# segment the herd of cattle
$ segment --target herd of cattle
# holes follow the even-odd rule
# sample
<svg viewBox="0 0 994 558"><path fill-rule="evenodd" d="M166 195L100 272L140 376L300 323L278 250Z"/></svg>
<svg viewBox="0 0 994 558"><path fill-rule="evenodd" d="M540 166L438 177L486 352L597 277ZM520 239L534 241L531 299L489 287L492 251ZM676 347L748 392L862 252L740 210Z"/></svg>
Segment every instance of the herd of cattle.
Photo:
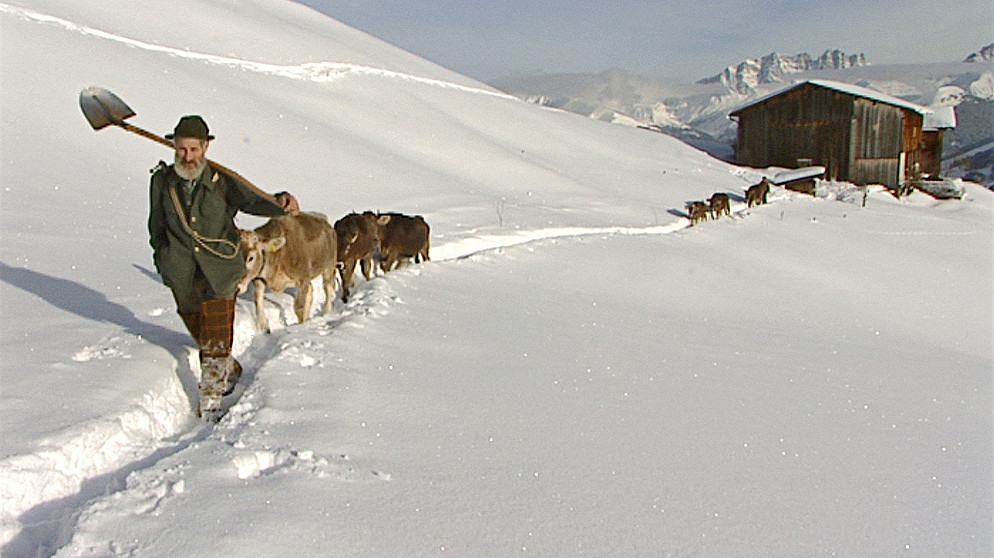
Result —
<svg viewBox="0 0 994 558"><path fill-rule="evenodd" d="M707 201L693 201L686 204L687 213L692 226L697 223L709 219L717 219L723 214L730 216L730 199L727 193L714 193ZM754 205L766 204L771 182L765 177L758 183L746 189L745 198L748 208Z"/></svg>
<svg viewBox="0 0 994 558"><path fill-rule="evenodd" d="M336 277L340 277L342 287L341 298L344 303L348 301L354 273L357 264L368 281L376 272L374 263L378 263L380 271L384 273L412 262L429 261L430 228L421 216L410 216L397 213L366 213L350 213L332 224L324 214L310 212L274 218L252 231L239 230L240 247L246 261L246 273L238 285L239 294L245 292L250 282L254 288L256 323L259 330L270 331L263 304L266 288L278 293L295 286L294 308L298 321L302 323L309 315L313 299L312 280L322 276L325 293L325 315L332 312L336 291Z"/></svg>
<svg viewBox="0 0 994 558"><path fill-rule="evenodd" d="M362 213L350 213L332 224L324 214L310 212L275 218L252 231L240 230L240 246L246 262L246 273L238 285L239 293L245 293L249 284L253 284L257 328L266 332L270 329L264 309L264 297L267 287L278 294L291 286L295 288L294 309L298 322L308 319L313 299L312 281L321 276L325 292L325 315L332 312L336 291L336 279L340 277L342 302L348 301L357 264L366 280L372 279L377 266L383 274L413 261L417 263L429 260L430 228L421 216L366 211ZM687 208L691 224L730 214L730 199L726 193L715 193L709 200L689 202ZM748 207L766 203L771 183L764 177L761 182L748 188L744 197Z"/></svg>

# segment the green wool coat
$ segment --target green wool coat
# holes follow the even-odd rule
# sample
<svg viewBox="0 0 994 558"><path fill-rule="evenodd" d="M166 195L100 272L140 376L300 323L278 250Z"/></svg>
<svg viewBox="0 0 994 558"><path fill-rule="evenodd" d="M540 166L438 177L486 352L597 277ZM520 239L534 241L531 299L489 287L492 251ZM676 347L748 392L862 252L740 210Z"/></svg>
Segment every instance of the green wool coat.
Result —
<svg viewBox="0 0 994 558"><path fill-rule="evenodd" d="M196 311L203 298L195 284L196 270L200 269L218 297L233 296L237 283L246 271L244 257L238 249L239 236L233 219L238 211L260 216L276 217L286 214L280 206L237 178L217 171L208 164L198 178L190 196L186 192L187 182L176 173L172 165L161 165L151 178L148 228L156 267L165 284L172 290L180 312ZM175 187L184 216L178 213L170 192ZM200 236L203 242L198 242L188 231L184 221Z"/></svg>

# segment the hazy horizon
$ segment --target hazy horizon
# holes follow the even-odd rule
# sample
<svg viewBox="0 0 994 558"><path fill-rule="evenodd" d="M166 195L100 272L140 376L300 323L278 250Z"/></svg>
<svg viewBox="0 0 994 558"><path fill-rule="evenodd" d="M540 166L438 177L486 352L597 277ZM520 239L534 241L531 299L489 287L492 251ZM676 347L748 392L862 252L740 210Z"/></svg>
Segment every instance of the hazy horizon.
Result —
<svg viewBox="0 0 994 558"><path fill-rule="evenodd" d="M827 50L839 49L849 54L865 54L871 64L957 62L994 41L994 7L987 0L969 0L937 9L935 3L922 0L898 3L888 0L821 2L790 1L764 2L638 2L622 4L591 2L526 2L482 3L379 0L360 2L341 0L297 0L303 4L408 51L473 78L486 81L527 74L594 73L616 69L647 76L690 82L720 73L726 66L774 52L791 55L806 52L816 57Z"/></svg>

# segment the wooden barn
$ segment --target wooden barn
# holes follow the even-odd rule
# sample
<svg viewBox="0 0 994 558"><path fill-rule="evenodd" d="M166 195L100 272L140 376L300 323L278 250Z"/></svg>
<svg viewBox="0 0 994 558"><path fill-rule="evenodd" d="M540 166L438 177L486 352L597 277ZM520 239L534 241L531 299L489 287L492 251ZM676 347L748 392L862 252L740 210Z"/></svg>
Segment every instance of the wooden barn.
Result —
<svg viewBox="0 0 994 558"><path fill-rule="evenodd" d="M729 117L738 122L736 158L738 164L756 167L780 166L788 168L824 166L826 179L852 182L861 185L877 183L896 189L918 179L922 173L925 147L923 131L925 118L930 109L875 91L854 85L823 80L810 80L787 87L748 104L730 113Z"/></svg>

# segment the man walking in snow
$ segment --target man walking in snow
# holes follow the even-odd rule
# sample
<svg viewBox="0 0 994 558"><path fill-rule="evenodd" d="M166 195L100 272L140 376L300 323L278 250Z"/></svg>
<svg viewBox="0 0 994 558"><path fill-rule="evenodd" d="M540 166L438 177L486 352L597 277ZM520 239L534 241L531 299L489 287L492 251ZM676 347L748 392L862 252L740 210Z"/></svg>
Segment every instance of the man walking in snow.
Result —
<svg viewBox="0 0 994 558"><path fill-rule="evenodd" d="M234 386L242 367L231 357L236 287L246 270L244 258L239 249L239 239L233 216L239 211L269 217L299 213L299 204L293 196L285 192L269 196L235 176L224 174L212 168L205 156L213 137L201 116L183 116L168 138L175 146L174 165L160 164L151 178L148 228L156 267L165 284L172 290L179 314L198 346L201 368L200 395L198 413L207 420L217 420L220 416L221 398Z"/></svg>

